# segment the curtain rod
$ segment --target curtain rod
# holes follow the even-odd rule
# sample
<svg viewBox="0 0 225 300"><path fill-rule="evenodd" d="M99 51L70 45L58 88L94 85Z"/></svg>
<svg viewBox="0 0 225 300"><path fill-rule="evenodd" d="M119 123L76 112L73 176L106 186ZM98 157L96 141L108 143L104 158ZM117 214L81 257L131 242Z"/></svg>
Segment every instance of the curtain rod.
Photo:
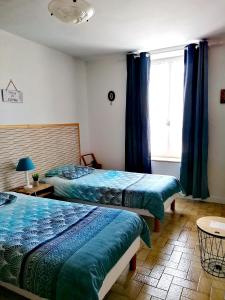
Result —
<svg viewBox="0 0 225 300"><path fill-rule="evenodd" d="M141 52L149 52L151 55L156 54L167 52L171 52L176 51L183 50L187 45L192 43L196 43L196 44L200 42L200 40L192 40L188 42L187 43L175 46L158 49L142 51L140 50L131 51L127 54L137 54L137 55ZM225 38L221 39L208 39L208 46L211 47L217 46L221 46L225 45Z"/></svg>
<svg viewBox="0 0 225 300"><path fill-rule="evenodd" d="M151 50L149 51L151 55L152 54L157 54L167 52L171 52L176 51L183 50L186 45L185 43L185 45L181 45L177 46L169 47L158 49Z"/></svg>
<svg viewBox="0 0 225 300"><path fill-rule="evenodd" d="M208 40L208 43L209 47L218 46L223 46L225 43L225 39L214 39L216 40L211 39L213 40Z"/></svg>
<svg viewBox="0 0 225 300"><path fill-rule="evenodd" d="M177 51L182 50L189 44L196 43L196 44L200 42L200 40L194 40L196 41L191 41L187 43L177 46L169 47L160 49L150 50L150 54L155 54L167 52ZM225 45L225 39L220 39L210 40L209 38L208 42L208 46L211 47L217 46L221 46Z"/></svg>
<svg viewBox="0 0 225 300"><path fill-rule="evenodd" d="M145 52L150 53L150 55L154 54L158 54L160 53L176 51L184 49L184 47L187 45L183 45L181 46L171 47L155 49L153 50L138 50L130 51L126 54L129 55L133 54L132 55L136 54L138 56L141 52Z"/></svg>

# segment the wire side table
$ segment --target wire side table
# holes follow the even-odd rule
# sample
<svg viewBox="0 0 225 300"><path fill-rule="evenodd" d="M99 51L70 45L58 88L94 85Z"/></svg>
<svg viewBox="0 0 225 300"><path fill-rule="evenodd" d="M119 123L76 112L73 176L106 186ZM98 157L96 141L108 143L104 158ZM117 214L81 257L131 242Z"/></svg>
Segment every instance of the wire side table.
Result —
<svg viewBox="0 0 225 300"><path fill-rule="evenodd" d="M225 218L212 216L204 217L197 220L198 236L199 240L200 254L201 264L204 270L210 274L217 277L221 278L225 278Z"/></svg>

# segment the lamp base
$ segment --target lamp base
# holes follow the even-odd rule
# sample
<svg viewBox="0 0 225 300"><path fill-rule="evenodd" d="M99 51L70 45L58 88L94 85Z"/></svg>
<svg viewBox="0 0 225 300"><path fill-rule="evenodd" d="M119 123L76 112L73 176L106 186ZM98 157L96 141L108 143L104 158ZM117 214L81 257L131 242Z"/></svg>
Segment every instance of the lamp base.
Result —
<svg viewBox="0 0 225 300"><path fill-rule="evenodd" d="M24 188L26 190L34 188L33 187L33 186L29 184L30 185L25 185Z"/></svg>
<svg viewBox="0 0 225 300"><path fill-rule="evenodd" d="M28 190L33 188L34 187L30 184L28 172L29 171L25 171L25 175L26 185L24 187L25 191L27 189Z"/></svg>

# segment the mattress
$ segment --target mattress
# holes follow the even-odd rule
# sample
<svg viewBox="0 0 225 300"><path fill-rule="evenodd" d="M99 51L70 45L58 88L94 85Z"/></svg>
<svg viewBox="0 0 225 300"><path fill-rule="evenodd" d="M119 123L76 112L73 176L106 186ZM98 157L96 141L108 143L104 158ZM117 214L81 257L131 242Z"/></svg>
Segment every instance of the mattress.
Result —
<svg viewBox="0 0 225 300"><path fill-rule="evenodd" d="M144 174L120 171L112 170L95 170L94 172L85 176L76 179L70 180L57 176L44 178L43 181L54 185L55 195L59 197L70 199L78 199L95 203L107 204L134 208L145 209L158 219L162 220L164 216L164 202L170 197L177 193L181 192L181 186L178 180L172 176L156 175Z"/></svg>
<svg viewBox="0 0 225 300"><path fill-rule="evenodd" d="M98 299L98 293L107 274L129 247L139 235L149 246L149 230L143 219L132 213L115 209L103 208L35 197L12 193L17 196L16 202L0 206L0 281L6 282L31 292L44 298L61 300Z"/></svg>

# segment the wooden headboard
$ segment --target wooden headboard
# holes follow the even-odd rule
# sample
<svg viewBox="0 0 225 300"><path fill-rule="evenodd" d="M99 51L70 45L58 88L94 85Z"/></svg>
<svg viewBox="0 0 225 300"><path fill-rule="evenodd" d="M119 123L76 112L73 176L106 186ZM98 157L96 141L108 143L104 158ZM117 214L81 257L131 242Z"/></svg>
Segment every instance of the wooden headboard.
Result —
<svg viewBox="0 0 225 300"><path fill-rule="evenodd" d="M51 168L61 165L71 163L80 164L80 141L79 124L75 123L71 123L69 124L20 125L0 125L0 191L6 191L10 189L24 184L24 172L16 172L15 170L18 160L23 157L30 156L36 166L36 170L33 172L38 172L42 175Z"/></svg>

